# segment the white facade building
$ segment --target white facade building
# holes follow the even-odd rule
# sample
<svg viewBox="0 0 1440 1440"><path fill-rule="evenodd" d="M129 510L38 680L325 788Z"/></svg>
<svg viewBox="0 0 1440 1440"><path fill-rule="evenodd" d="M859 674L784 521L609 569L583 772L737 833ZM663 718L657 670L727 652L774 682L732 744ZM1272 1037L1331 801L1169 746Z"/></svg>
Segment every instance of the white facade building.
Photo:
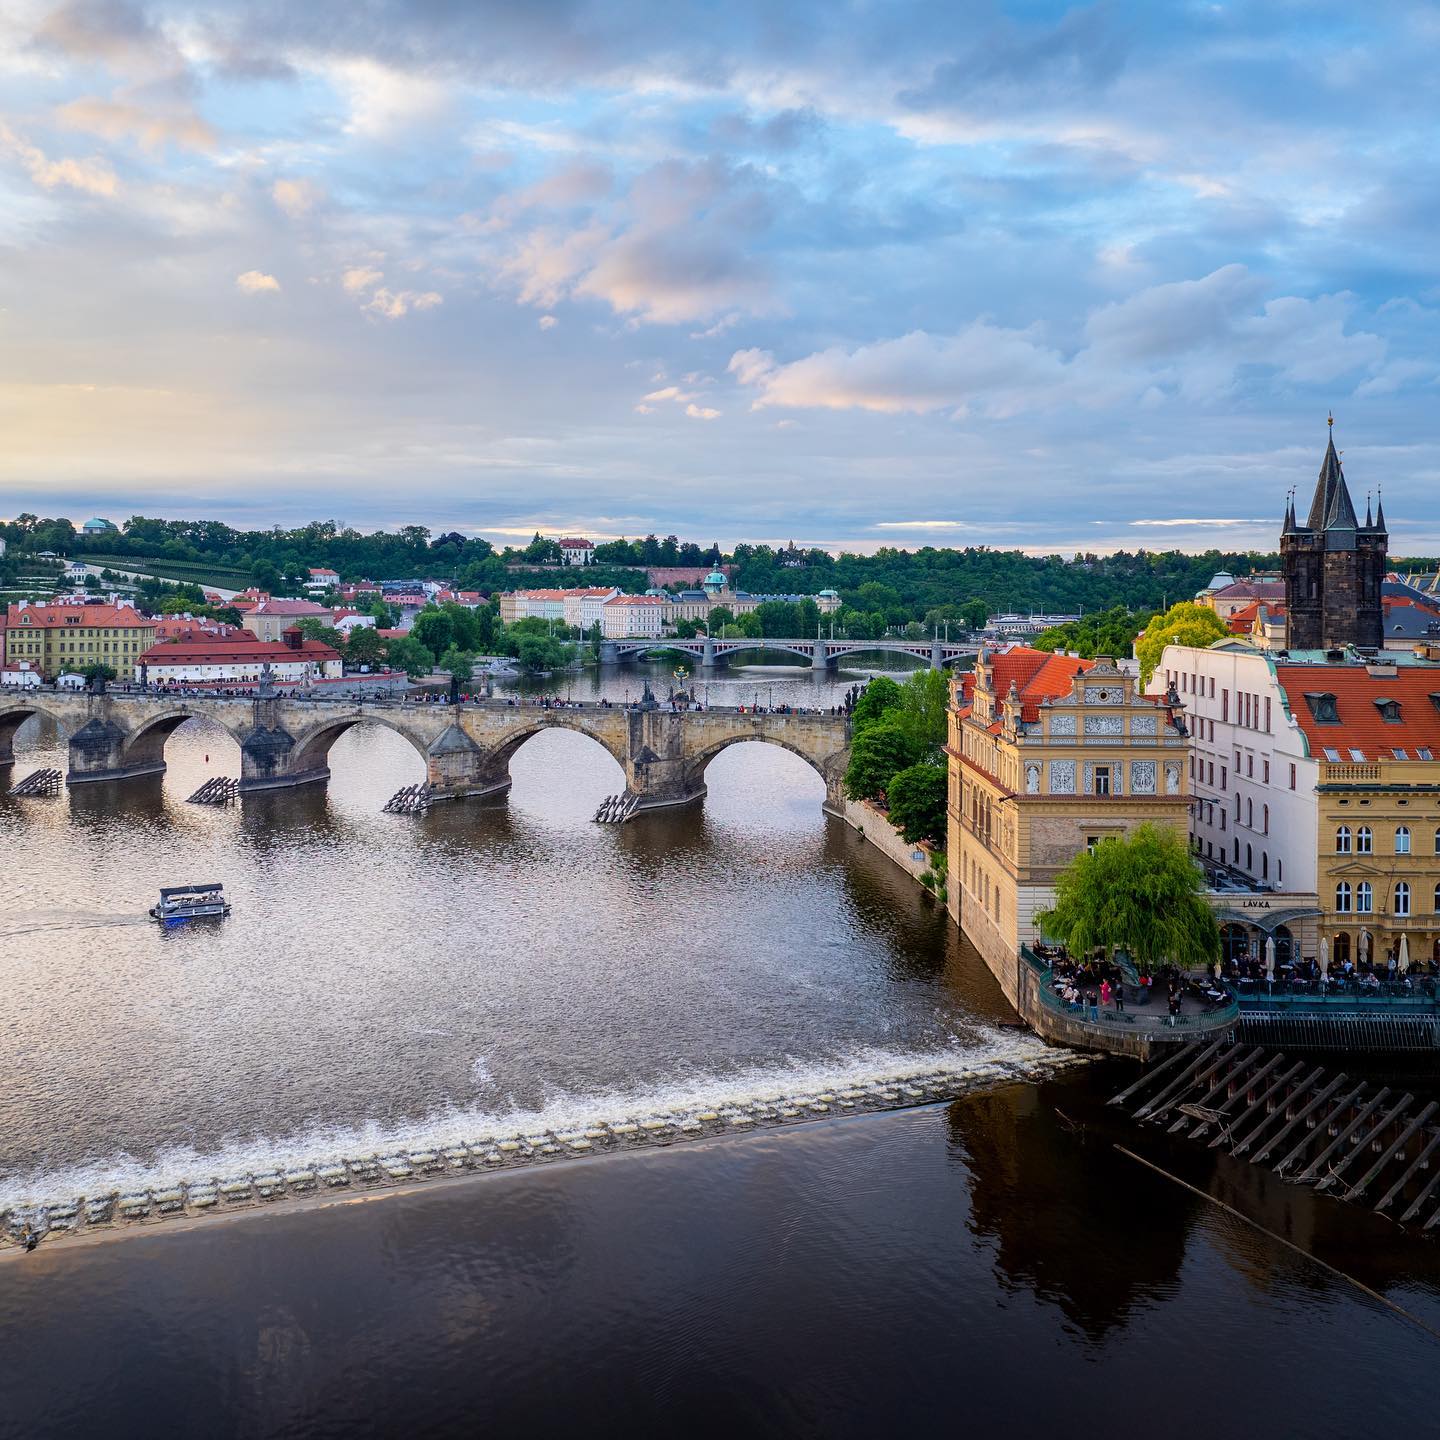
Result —
<svg viewBox="0 0 1440 1440"><path fill-rule="evenodd" d="M660 596L642 595L617 595L601 606L601 634L606 639L640 638L656 638L662 635L670 622L674 607L671 601Z"/></svg>
<svg viewBox="0 0 1440 1440"><path fill-rule="evenodd" d="M1173 685L1182 706L1191 737L1191 836L1199 858L1223 864L1253 884L1287 892L1314 892L1317 882L1317 762L1307 755L1306 739L1291 713L1271 655L1236 642L1221 642L1212 648L1167 646L1149 685L1150 694L1162 695Z"/></svg>
<svg viewBox="0 0 1440 1440"><path fill-rule="evenodd" d="M589 540L582 538L567 538L558 540L562 563L567 566L583 566L591 563L595 547Z"/></svg>
<svg viewBox="0 0 1440 1440"><path fill-rule="evenodd" d="M601 622L604 604L622 593L615 587L594 587L568 592L563 605L565 624L587 630L594 625Z"/></svg>

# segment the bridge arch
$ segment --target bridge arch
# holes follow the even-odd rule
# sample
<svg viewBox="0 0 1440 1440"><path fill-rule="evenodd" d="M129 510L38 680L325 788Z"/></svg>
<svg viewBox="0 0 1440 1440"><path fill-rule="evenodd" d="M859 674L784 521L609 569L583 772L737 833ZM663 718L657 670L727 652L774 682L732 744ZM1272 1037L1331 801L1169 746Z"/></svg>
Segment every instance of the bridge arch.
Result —
<svg viewBox="0 0 1440 1440"><path fill-rule="evenodd" d="M175 731L190 720L197 719L219 728L239 746L241 737L211 714L179 706L146 718L128 737L121 753L122 764L127 768L142 765L163 765L166 742Z"/></svg>
<svg viewBox="0 0 1440 1440"><path fill-rule="evenodd" d="M14 739L21 726L36 714L51 719L66 736L73 728L61 714L43 704L29 698L18 698L0 697L0 766L8 766L14 762Z"/></svg>
<svg viewBox="0 0 1440 1440"><path fill-rule="evenodd" d="M849 757L848 747L832 750L822 746L804 744L786 736L757 729L728 735L707 744L687 756L686 771L688 787L697 792L703 791L705 770L719 754L735 745L749 743L762 743L776 746L797 756L819 775L826 787L827 805L839 803L840 787Z"/></svg>
<svg viewBox="0 0 1440 1440"><path fill-rule="evenodd" d="M623 740L610 737L591 724L586 723L589 716L563 710L542 710L528 714L512 729L491 740L484 752L486 762L508 767L510 760L527 741L543 731L561 729L582 735L600 745L616 762L624 773L627 767L628 747ZM624 724L626 711L618 709L607 713L617 718L617 729Z"/></svg>
<svg viewBox="0 0 1440 1440"><path fill-rule="evenodd" d="M359 725L371 724L389 730L405 739L417 752L422 762L428 764L429 750L426 739L383 714L354 712L326 718L300 732L294 739L290 769L297 774L328 769L329 754L333 746L345 733Z"/></svg>

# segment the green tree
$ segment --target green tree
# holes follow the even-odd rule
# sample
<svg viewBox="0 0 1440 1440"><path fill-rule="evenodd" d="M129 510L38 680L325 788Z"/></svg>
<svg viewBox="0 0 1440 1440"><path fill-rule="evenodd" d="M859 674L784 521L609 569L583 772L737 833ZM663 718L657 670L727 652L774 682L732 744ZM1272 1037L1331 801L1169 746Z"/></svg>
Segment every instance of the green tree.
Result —
<svg viewBox="0 0 1440 1440"><path fill-rule="evenodd" d="M907 726L920 744L928 748L938 748L946 742L948 727L949 679L947 671L926 669L912 673L898 689L900 697L899 709Z"/></svg>
<svg viewBox="0 0 1440 1440"><path fill-rule="evenodd" d="M306 616L299 619L297 623L303 638L331 646L343 655L346 649L346 638L343 633L332 627L324 618L317 616Z"/></svg>
<svg viewBox="0 0 1440 1440"><path fill-rule="evenodd" d="M87 666L82 673L87 683L93 686L98 682L107 683L114 681L117 676L116 670L107 663L97 662Z"/></svg>
<svg viewBox="0 0 1440 1440"><path fill-rule="evenodd" d="M926 841L943 847L946 841L947 766L928 758L895 773L886 790L889 819L908 843Z"/></svg>
<svg viewBox="0 0 1440 1440"><path fill-rule="evenodd" d="M868 683L856 702L852 716L853 730L857 733L882 719L887 713L900 708L904 699L900 685L887 677L881 676L873 679Z"/></svg>
<svg viewBox="0 0 1440 1440"><path fill-rule="evenodd" d="M428 648L409 635L390 638L385 645L385 659L392 669L402 670L413 678L429 674L434 664L434 657Z"/></svg>
<svg viewBox="0 0 1440 1440"><path fill-rule="evenodd" d="M253 587L268 593L273 593L279 590L282 578L279 569L267 558L255 562L250 568L250 578Z"/></svg>
<svg viewBox="0 0 1440 1440"><path fill-rule="evenodd" d="M890 715L854 733L850 757L843 783L846 794L853 800L872 800L884 797L891 780L901 771L920 762L924 748L897 715Z"/></svg>
<svg viewBox="0 0 1440 1440"><path fill-rule="evenodd" d="M440 656L439 668L464 680L470 680L475 653L453 646Z"/></svg>
<svg viewBox="0 0 1440 1440"><path fill-rule="evenodd" d="M518 641L516 653L522 667L534 671L546 671L561 668L568 664L572 657L571 647L548 636L524 635Z"/></svg>
<svg viewBox="0 0 1440 1440"><path fill-rule="evenodd" d="M1122 948L1144 969L1168 962L1186 969L1202 968L1220 955L1220 936L1217 921L1205 898L1203 875L1183 839L1173 830L1145 823L1128 837L1103 839L1093 850L1079 852L1056 879L1056 904L1036 918L1047 934L1063 942L1072 954L1080 957L1098 949L1110 954Z"/></svg>
<svg viewBox="0 0 1440 1440"><path fill-rule="evenodd" d="M416 615L410 632L413 639L427 648L436 660L456 642L454 618L438 607L427 606Z"/></svg>
<svg viewBox="0 0 1440 1440"><path fill-rule="evenodd" d="M706 622L710 635L720 635L725 627L735 624L735 616L728 606L712 606L708 613Z"/></svg>
<svg viewBox="0 0 1440 1440"><path fill-rule="evenodd" d="M344 653L348 663L359 666L376 664L380 661L384 647L384 643L374 627L363 626L354 628L350 633L346 642Z"/></svg>
<svg viewBox="0 0 1440 1440"><path fill-rule="evenodd" d="M1140 663L1142 685L1147 686L1167 644L1207 647L1219 639L1228 637L1229 632L1216 613L1208 607L1194 602L1180 602L1152 618L1135 646L1135 654Z"/></svg>
<svg viewBox="0 0 1440 1440"><path fill-rule="evenodd" d="M984 628L988 621L989 615L989 608L985 601L977 597L966 601L959 608L959 617L970 630L979 630Z"/></svg>
<svg viewBox="0 0 1440 1440"><path fill-rule="evenodd" d="M751 611L744 614L736 620L733 627L742 636L746 638L762 638L764 632L761 621L755 612Z"/></svg>

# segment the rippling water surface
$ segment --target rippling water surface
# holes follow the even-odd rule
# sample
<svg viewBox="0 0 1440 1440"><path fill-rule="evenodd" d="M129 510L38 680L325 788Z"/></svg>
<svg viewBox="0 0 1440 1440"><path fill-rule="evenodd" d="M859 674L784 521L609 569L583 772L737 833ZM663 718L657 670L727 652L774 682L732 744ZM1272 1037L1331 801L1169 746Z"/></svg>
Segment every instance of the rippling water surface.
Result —
<svg viewBox="0 0 1440 1440"><path fill-rule="evenodd" d="M460 1136L494 1115L562 1119L609 1105L669 1105L719 1084L773 1084L893 1065L932 1052L1023 1053L1031 1041L987 1027L1001 1012L984 970L961 965L957 934L911 882L820 809L824 786L800 758L759 742L731 747L711 764L704 804L617 827L591 823L599 800L623 787L620 769L599 745L573 732L542 732L516 754L509 803L445 803L421 818L381 813L386 798L424 775L420 757L403 738L375 724L354 728L333 747L331 783L215 809L184 803L207 776L238 773L238 750L223 732L196 720L169 740L165 777L78 788L55 800L0 801L0 851L13 858L0 906L7 1022L0 1075L13 1122L0 1129L0 1204L338 1153L364 1153L394 1141ZM162 931L143 916L161 884L223 880L235 913L226 924ZM713 698L831 704L844 683L758 670L712 684ZM31 721L15 773L62 759L60 737ZM625 671L607 683L618 699L638 681Z"/></svg>

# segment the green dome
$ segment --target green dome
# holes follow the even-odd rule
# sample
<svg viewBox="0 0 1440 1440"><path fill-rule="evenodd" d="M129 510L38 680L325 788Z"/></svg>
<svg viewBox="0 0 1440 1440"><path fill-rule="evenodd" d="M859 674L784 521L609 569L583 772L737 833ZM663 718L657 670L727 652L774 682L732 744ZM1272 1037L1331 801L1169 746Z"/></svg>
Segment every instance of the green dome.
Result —
<svg viewBox="0 0 1440 1440"><path fill-rule="evenodd" d="M716 570L710 573L703 582L705 586L716 586L723 587L728 584L728 578L722 571Z"/></svg>

